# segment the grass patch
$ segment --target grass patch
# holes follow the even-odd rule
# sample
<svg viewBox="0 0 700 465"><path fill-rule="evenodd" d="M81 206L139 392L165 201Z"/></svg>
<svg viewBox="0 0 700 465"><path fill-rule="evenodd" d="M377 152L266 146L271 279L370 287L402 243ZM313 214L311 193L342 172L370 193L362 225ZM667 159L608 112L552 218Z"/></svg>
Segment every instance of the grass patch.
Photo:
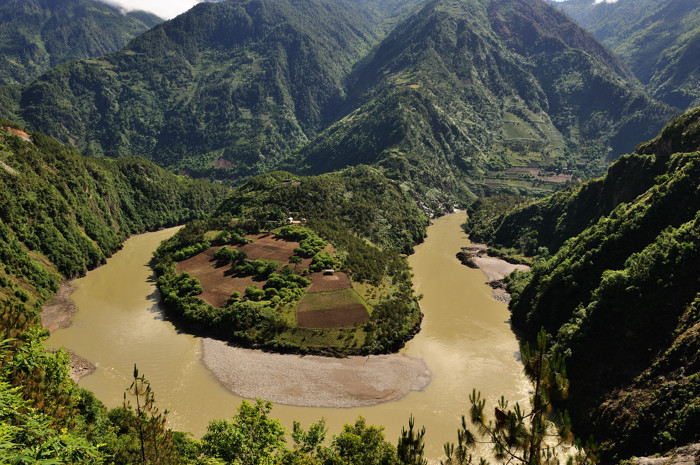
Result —
<svg viewBox="0 0 700 465"><path fill-rule="evenodd" d="M346 348L355 348L362 347L365 343L366 332L360 327L353 327L351 328L325 329L295 328L282 334L275 336L277 341L311 349L312 353L314 349L322 351L328 348L338 351L341 351Z"/></svg>
<svg viewBox="0 0 700 465"><path fill-rule="evenodd" d="M297 311L313 311L330 309L350 305L359 304L367 308L367 305L357 292L353 289L344 289L340 290L323 292L306 293L297 307Z"/></svg>

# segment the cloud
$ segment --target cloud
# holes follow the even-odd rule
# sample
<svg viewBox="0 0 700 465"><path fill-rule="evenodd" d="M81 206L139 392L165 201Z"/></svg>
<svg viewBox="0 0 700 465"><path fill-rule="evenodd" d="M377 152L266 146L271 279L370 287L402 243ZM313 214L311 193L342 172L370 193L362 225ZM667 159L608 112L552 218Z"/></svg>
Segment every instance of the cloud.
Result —
<svg viewBox="0 0 700 465"><path fill-rule="evenodd" d="M619 1L617 0L594 0L594 4L600 4L605 3L609 4L616 3Z"/></svg>
<svg viewBox="0 0 700 465"><path fill-rule="evenodd" d="M114 0L99 0L109 5L114 6L125 12L137 10L144 10L155 14L165 19L170 19L188 10L196 4L204 0Z"/></svg>

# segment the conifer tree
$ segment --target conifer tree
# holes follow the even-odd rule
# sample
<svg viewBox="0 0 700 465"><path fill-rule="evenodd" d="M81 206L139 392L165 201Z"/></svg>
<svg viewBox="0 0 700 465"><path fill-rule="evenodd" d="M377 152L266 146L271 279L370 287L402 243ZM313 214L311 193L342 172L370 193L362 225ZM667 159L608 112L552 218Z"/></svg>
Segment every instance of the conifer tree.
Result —
<svg viewBox="0 0 700 465"><path fill-rule="evenodd" d="M423 438L425 434L425 427L414 431L414 417L410 414L409 421L409 429L402 428L402 430L397 447L397 452L400 463L407 465L426 465L427 461L424 457L424 442Z"/></svg>
<svg viewBox="0 0 700 465"><path fill-rule="evenodd" d="M124 394L124 410L133 411L131 403L126 394L134 397L136 405L133 418L133 426L138 432L140 446L141 460L144 465L148 463L157 464L172 463L176 455L172 432L166 426L167 409L161 414L156 406L155 397L150 385L143 375L139 376L138 368L134 364L133 381Z"/></svg>
<svg viewBox="0 0 700 465"><path fill-rule="evenodd" d="M527 342L521 350L521 356L526 374L533 384L534 391L530 399L530 412L525 412L517 401L511 410L507 400L502 396L494 410L494 419L486 420L486 400L481 398L481 394L474 389L469 397L471 405L469 415L470 421L476 428L478 436L491 445L493 457L500 462L533 465L560 463L559 453L563 451L567 457L567 463L595 463L595 457L585 455L580 443L574 440L567 412L556 407L557 403L567 398L569 388L563 357L547 352L547 333L543 329L538 333L536 350L532 350ZM470 465L475 463L471 451L477 442L477 437L468 429L466 420L463 415L457 445L448 442L444 446L446 460L442 461L442 465ZM484 465L489 462L481 456L479 463Z"/></svg>

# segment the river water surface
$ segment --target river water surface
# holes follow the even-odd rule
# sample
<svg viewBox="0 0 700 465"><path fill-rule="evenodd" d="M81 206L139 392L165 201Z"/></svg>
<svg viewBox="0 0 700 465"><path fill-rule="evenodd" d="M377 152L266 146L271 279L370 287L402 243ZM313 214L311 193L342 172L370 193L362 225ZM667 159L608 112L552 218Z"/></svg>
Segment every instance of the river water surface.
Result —
<svg viewBox="0 0 700 465"><path fill-rule="evenodd" d="M420 303L425 315L420 333L401 351L407 355L424 359L433 374L433 379L424 391L412 393L400 400L379 406L345 409L315 408L276 405L272 413L290 430L293 419L305 426L324 417L330 434L340 431L344 423L351 423L361 414L370 423L385 425L388 440L395 443L410 414L414 415L417 424L426 426L426 455L434 459L441 455L444 441L455 442L461 415L468 413L468 396L475 387L492 405L502 395L513 401L525 401L530 388L517 357L518 344L508 322L509 316L506 305L493 299L483 272L460 265L454 254L469 242L459 225L466 219L462 212L437 219L428 229L428 237L408 259L414 273L415 292L424 296ZM72 296L79 310L70 327L53 333L46 344L51 347L64 346L97 365L95 373L80 380L80 386L92 390L109 408L121 405L124 390L130 385L134 363L150 382L161 410L168 409L171 428L202 435L209 420L232 416L242 400L224 389L200 362L201 342L198 338L177 332L171 323L163 320L151 271L147 263L158 244L177 230L174 228L133 237L103 266L74 281L75 290Z"/></svg>

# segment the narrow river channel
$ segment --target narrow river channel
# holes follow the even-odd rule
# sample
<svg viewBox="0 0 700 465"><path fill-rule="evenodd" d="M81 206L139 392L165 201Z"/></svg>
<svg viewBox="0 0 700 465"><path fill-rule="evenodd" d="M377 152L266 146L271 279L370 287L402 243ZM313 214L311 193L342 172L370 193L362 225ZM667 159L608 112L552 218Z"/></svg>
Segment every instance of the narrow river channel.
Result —
<svg viewBox="0 0 700 465"><path fill-rule="evenodd" d="M426 240L409 259L414 275L415 292L424 295L420 305L425 315L421 331L401 352L424 360L434 375L425 391L412 393L400 400L378 406L346 409L314 408L276 405L272 413L289 429L295 419L305 426L324 417L330 434L340 431L344 423L351 423L361 414L371 423L385 425L388 439L395 443L412 412L418 425L426 426L426 455L434 460L441 455L443 442L456 440L456 431L462 415L468 413L468 396L475 387L492 405L502 395L513 401L525 401L530 388L517 357L518 344L508 322L509 316L506 305L493 300L483 272L460 265L454 254L469 242L459 225L465 220L462 212L437 219L429 228ZM97 365L95 373L80 380L80 386L92 390L109 408L121 405L124 389L129 386L134 363L150 381L160 409L168 409L171 428L202 435L210 419L230 417L242 400L224 389L201 363L201 340L179 332L168 321L163 321L148 261L158 244L175 232L174 228L133 237L103 266L74 281L73 299L79 309L70 327L54 332L46 345L70 349Z"/></svg>

